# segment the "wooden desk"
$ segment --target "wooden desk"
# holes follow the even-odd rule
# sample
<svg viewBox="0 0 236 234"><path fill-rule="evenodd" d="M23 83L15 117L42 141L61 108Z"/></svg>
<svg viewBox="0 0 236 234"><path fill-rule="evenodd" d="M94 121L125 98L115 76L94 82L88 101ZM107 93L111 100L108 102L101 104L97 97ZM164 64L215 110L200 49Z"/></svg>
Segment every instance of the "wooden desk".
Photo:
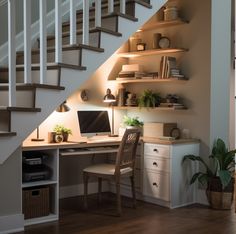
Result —
<svg viewBox="0 0 236 234"><path fill-rule="evenodd" d="M50 214L51 215L38 218L34 218L25 220L25 225L37 224L49 221L53 221L58 220L59 216L59 161L59 157L74 156L85 156L97 154L104 155L104 154L117 153L121 138L117 137L108 138L108 137L96 137L86 142L71 142L73 141L58 143L47 143L46 141L40 142L25 141L22 146L23 155L25 151L26 152L33 151L31 152L39 151L50 156L43 163L52 169L52 175L49 180L45 180L30 182L26 182L22 183L22 189L34 189L39 186L50 186L50 199L51 203Z"/></svg>

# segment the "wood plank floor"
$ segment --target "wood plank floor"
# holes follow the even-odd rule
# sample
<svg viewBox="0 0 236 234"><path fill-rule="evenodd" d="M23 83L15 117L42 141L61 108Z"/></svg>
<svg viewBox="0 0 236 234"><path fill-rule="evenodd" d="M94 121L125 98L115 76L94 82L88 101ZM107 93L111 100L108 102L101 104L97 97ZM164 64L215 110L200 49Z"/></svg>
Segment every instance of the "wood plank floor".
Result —
<svg viewBox="0 0 236 234"><path fill-rule="evenodd" d="M25 232L21 232L20 234L101 234L236 234L236 216L233 209L230 211L221 211L209 209L208 207L197 205L172 210L158 206L142 202L138 202L137 210L131 208L132 204L131 200L126 198L122 198L123 212L123 217L113 217L114 199L114 195L108 194L103 194L103 201L99 208L97 204L95 195L89 198L90 209L85 213L82 209L82 202L81 198L74 198L64 199L60 201L60 221L39 225L30 226L25 228Z"/></svg>

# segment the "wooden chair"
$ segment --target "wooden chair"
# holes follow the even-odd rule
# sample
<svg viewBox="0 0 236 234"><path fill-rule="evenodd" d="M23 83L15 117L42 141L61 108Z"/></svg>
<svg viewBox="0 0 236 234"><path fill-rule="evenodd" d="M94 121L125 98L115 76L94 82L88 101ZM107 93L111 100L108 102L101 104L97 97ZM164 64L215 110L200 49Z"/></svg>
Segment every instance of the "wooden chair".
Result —
<svg viewBox="0 0 236 234"><path fill-rule="evenodd" d="M98 194L99 202L101 201L102 183L102 179L114 180L116 187L117 211L118 215L121 216L121 206L120 185L120 181L121 177L130 177L131 184L132 190L133 204L134 208L136 207L135 184L134 179L135 165L135 161L136 151L140 136L140 130L136 129L127 129L125 132L119 147L117 155L115 164L96 164L88 167L83 170L84 186L84 207L86 211L87 207L88 180L90 176L98 177Z"/></svg>

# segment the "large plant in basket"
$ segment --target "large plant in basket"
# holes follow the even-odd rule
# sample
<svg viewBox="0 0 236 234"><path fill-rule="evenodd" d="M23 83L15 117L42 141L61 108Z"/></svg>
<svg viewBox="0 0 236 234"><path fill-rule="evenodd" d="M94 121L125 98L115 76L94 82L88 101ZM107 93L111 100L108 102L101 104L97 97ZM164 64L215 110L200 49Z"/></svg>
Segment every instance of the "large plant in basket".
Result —
<svg viewBox="0 0 236 234"><path fill-rule="evenodd" d="M199 156L191 155L187 155L183 157L183 162L189 160L200 163L200 170L193 175L191 179L190 184L192 184L198 181L203 185L207 185L206 188L206 193L209 203L212 208L219 209L230 209L232 204L233 199L234 183L235 159L236 149L229 151L227 148L223 140L218 138L214 143L211 155L209 157L209 164L204 159Z"/></svg>

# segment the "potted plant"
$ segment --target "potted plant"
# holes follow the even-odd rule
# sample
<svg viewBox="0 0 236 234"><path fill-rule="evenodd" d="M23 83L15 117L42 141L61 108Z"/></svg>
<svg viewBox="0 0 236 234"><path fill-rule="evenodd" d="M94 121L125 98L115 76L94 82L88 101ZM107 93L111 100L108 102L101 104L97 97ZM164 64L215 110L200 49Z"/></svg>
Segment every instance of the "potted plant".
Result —
<svg viewBox="0 0 236 234"><path fill-rule="evenodd" d="M183 162L190 160L195 162L199 162L202 166L203 170L201 169L192 176L190 183L191 185L197 181L201 184L206 186L206 193L210 206L215 209L231 209L233 198L234 185L235 157L236 149L229 151L226 147L224 141L221 139L217 139L214 143L211 155L209 157L209 165L199 156L191 155L187 155L183 157Z"/></svg>
<svg viewBox="0 0 236 234"><path fill-rule="evenodd" d="M161 101L161 97L159 93L155 93L151 90L144 90L144 91L138 99L138 106L141 107L151 107L153 108L159 106Z"/></svg>
<svg viewBox="0 0 236 234"><path fill-rule="evenodd" d="M143 122L139 120L139 117L134 117L124 116L123 118L123 122L120 128L119 129L119 134L120 136L124 134L126 128L139 128L141 131L142 133Z"/></svg>
<svg viewBox="0 0 236 234"><path fill-rule="evenodd" d="M72 135L72 130L63 126L64 125L56 125L53 130L55 132L57 132L55 133L63 136L63 140L64 142L68 141L69 134L70 135Z"/></svg>

